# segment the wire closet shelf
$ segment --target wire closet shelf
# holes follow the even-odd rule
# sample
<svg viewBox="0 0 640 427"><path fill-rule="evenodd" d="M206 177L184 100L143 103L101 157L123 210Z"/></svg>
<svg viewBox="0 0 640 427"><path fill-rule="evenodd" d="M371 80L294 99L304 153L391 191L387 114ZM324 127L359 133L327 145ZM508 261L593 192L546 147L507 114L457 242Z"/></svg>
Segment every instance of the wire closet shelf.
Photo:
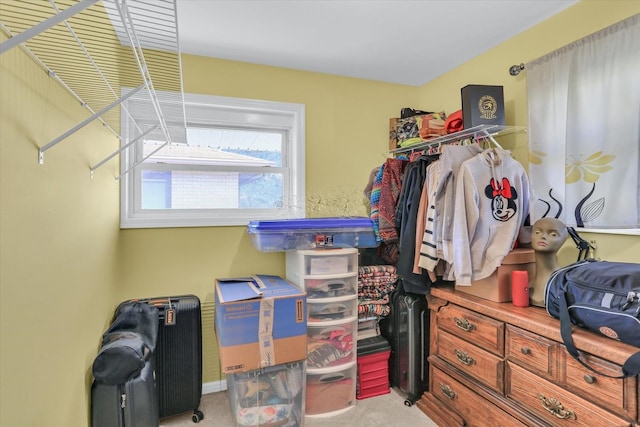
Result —
<svg viewBox="0 0 640 427"><path fill-rule="evenodd" d="M162 146L176 142L186 143L186 126L182 77L175 0L53 0L34 2L26 2L19 0L3 0L0 6L0 28L8 38L0 44L0 55L19 45L52 78L56 79L91 115L56 138L41 146L38 151L38 162L43 164L45 152L93 121L98 119L118 140L124 141L119 131L121 120L128 120L140 136L124 144L117 150L90 168L91 174L142 137L165 141ZM136 106L150 112L143 123L137 123L124 104L128 100L135 100ZM117 180L152 155L152 153L121 173Z"/></svg>
<svg viewBox="0 0 640 427"><path fill-rule="evenodd" d="M469 139L476 141L490 140L496 146L501 148L500 144L495 139L495 137L507 135L513 133L525 131L525 127L498 125L479 125L446 135L433 138L414 143L388 151L392 154L397 154L414 151L427 150L434 147L438 147L445 144L455 143L462 140Z"/></svg>

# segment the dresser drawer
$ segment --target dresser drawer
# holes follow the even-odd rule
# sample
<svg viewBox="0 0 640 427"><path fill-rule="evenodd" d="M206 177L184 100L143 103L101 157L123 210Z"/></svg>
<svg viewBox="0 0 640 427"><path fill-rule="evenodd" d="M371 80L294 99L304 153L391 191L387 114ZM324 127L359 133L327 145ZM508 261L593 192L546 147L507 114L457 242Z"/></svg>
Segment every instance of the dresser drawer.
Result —
<svg viewBox="0 0 640 427"><path fill-rule="evenodd" d="M448 305L440 310L437 314L436 319L438 327L460 337L465 340L473 343L486 350L499 356L504 356L504 323L500 322L488 317L455 305Z"/></svg>
<svg viewBox="0 0 640 427"><path fill-rule="evenodd" d="M440 357L467 374L500 393L504 390L503 383L504 361L500 358L472 344L444 331L440 331L438 338L437 353Z"/></svg>
<svg viewBox="0 0 640 427"><path fill-rule="evenodd" d="M638 412L637 379L633 378L621 379L605 377L594 373L567 354L566 359L565 382L567 389L576 393L595 403L605 407L621 415L636 419ZM581 353L587 363L595 369L607 375L618 376L623 373L619 366L596 357Z"/></svg>
<svg viewBox="0 0 640 427"><path fill-rule="evenodd" d="M512 361L549 379L558 381L559 375L558 363L564 358L560 355L560 351L564 351L562 346L555 342L523 330L519 328L508 325L506 329L506 342L505 355L508 360Z"/></svg>
<svg viewBox="0 0 640 427"><path fill-rule="evenodd" d="M432 367L430 377L430 390L444 405L449 407L466 421L465 426L474 427L472 426L484 427L488 426L497 427L501 426L506 427L524 426L525 425L459 382L452 377L441 371L438 368Z"/></svg>
<svg viewBox="0 0 640 427"><path fill-rule="evenodd" d="M506 396L554 426L591 427L614 427L631 426L631 422L615 415L576 395L538 376L511 362L507 362L506 379Z"/></svg>

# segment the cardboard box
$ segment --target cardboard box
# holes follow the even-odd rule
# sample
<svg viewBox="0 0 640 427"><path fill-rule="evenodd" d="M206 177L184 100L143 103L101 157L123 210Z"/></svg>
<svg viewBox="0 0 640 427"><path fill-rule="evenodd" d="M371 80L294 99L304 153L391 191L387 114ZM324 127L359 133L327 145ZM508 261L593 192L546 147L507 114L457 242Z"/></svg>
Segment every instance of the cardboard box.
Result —
<svg viewBox="0 0 640 427"><path fill-rule="evenodd" d="M216 279L215 286L216 307L215 312L215 326L222 369L223 373L243 372L307 359L307 333L306 292L293 284L278 276L262 275L255 275L247 278Z"/></svg>
<svg viewBox="0 0 640 427"><path fill-rule="evenodd" d="M490 276L481 280L472 281L472 286L461 286L455 285L455 290L473 295L489 300L497 302L509 302L512 300L511 287L511 272L515 270L523 270L527 271L530 278L535 275L535 254L533 249L527 248L519 248L513 250L505 257L501 266Z"/></svg>
<svg viewBox="0 0 640 427"><path fill-rule="evenodd" d="M466 129L481 125L505 125L505 118L503 86L475 85L467 85L461 89L462 108L463 116L463 128Z"/></svg>

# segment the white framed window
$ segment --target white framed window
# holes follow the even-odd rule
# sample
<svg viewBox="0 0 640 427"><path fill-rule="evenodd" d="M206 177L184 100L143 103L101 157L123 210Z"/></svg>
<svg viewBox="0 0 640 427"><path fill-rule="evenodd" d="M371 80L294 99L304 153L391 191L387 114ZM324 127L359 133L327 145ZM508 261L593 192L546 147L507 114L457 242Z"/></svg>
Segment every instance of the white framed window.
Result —
<svg viewBox="0 0 640 427"><path fill-rule="evenodd" d="M184 94L184 115L179 102L160 102L161 109L172 142L168 144L149 98L136 95L128 99L122 113L123 135L122 147L131 144L121 153L121 228L187 227L202 226L234 226L247 225L249 221L304 217L305 207L304 129L305 107L301 104L190 94ZM186 119L186 131L183 123L182 118Z"/></svg>

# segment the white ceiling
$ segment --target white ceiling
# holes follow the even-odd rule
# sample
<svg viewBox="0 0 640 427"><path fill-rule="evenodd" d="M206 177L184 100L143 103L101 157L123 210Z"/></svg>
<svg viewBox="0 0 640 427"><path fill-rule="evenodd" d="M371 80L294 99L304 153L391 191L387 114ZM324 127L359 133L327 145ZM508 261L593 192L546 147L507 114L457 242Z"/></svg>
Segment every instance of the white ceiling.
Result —
<svg viewBox="0 0 640 427"><path fill-rule="evenodd" d="M534 25L575 4L579 0L177 0L179 42L183 53L373 80L419 86L424 84ZM517 64L521 58L512 58Z"/></svg>

